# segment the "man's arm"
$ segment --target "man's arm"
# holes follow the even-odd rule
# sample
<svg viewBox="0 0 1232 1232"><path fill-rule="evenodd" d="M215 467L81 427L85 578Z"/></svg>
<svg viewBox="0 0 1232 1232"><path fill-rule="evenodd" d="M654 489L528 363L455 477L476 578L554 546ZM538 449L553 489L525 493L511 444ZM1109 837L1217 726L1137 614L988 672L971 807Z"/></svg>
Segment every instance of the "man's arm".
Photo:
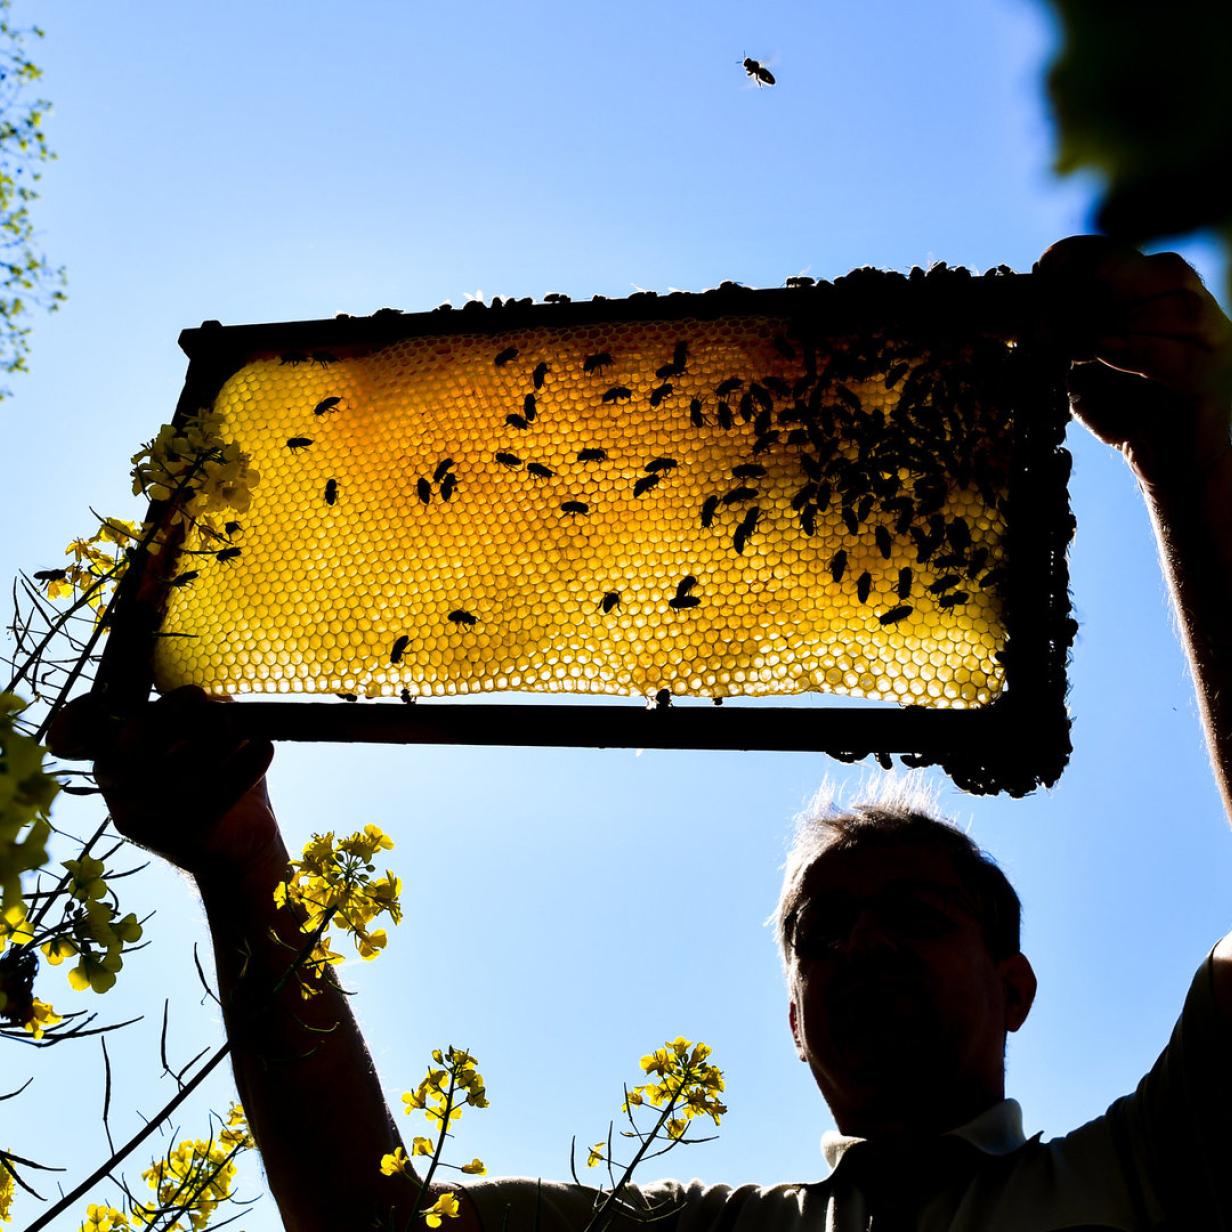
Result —
<svg viewBox="0 0 1232 1232"><path fill-rule="evenodd" d="M1190 665L1210 755L1227 814L1232 822L1232 326L1192 269L1174 253L1147 256L1099 237L1073 237L1050 247L1036 267L1052 294L1066 343L1079 358L1071 370L1071 398L1075 412L1097 436L1120 450L1136 475L1147 502ZM1215 999L1225 1021L1232 1026L1232 937L1230 933L1215 950Z"/></svg>
<svg viewBox="0 0 1232 1232"><path fill-rule="evenodd" d="M226 708L191 687L166 696L100 745L102 727L89 699L68 708L52 739L60 756L96 755L96 772L117 826L131 839L162 854L192 876L201 894L214 942L218 986L238 1090L283 1221L289 1232L336 1232L340 1229L404 1228L416 1195L412 1181L380 1174L380 1159L401 1143L370 1058L343 993L328 973L319 983L320 993L305 1000L289 967L307 939L290 910L275 907L273 890L286 873L288 858L263 782L273 748L227 734ZM466 1204L455 1232L472 1232L474 1213Z"/></svg>

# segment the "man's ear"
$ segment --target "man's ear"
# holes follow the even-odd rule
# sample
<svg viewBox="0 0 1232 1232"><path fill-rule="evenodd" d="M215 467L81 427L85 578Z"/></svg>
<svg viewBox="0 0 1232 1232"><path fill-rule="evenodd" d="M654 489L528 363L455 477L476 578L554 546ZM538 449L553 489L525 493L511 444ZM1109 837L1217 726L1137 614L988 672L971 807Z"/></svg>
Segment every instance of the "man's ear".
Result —
<svg viewBox="0 0 1232 1232"><path fill-rule="evenodd" d="M999 966L1006 998L1006 1028L1008 1032L1016 1032L1026 1019L1035 999L1037 988L1037 980L1029 960L1021 952L1001 961Z"/></svg>
<svg viewBox="0 0 1232 1232"><path fill-rule="evenodd" d="M797 1055L802 1062L807 1060L804 1050L798 1023L798 1011L794 997L789 1003L789 1023L793 1040L795 1044Z"/></svg>

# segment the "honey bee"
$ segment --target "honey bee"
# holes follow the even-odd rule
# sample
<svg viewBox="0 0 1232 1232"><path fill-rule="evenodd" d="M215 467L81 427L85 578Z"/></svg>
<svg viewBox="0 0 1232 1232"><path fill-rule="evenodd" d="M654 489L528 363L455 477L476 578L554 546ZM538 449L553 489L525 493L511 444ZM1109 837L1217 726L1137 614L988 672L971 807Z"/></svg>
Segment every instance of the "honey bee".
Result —
<svg viewBox="0 0 1232 1232"><path fill-rule="evenodd" d="M877 546L882 555L885 559L889 559L892 553L892 541L890 533L884 526L880 524L876 526L874 534Z"/></svg>
<svg viewBox="0 0 1232 1232"><path fill-rule="evenodd" d="M307 356L300 352L287 352L282 355L280 359L280 365L298 366L303 363L307 362Z"/></svg>
<svg viewBox="0 0 1232 1232"><path fill-rule="evenodd" d="M425 504L430 503L432 491L429 481L423 477L419 477L416 482L416 489L419 500Z"/></svg>
<svg viewBox="0 0 1232 1232"><path fill-rule="evenodd" d="M583 372L589 374L601 371L612 364L613 360L610 352L604 351L587 356L583 362Z"/></svg>
<svg viewBox="0 0 1232 1232"><path fill-rule="evenodd" d="M395 640L390 653L390 663L395 664L400 661L409 643L409 636L403 634Z"/></svg>
<svg viewBox="0 0 1232 1232"><path fill-rule="evenodd" d="M760 434L755 441L752 448L753 455L759 455L769 449L779 441L781 434L777 429L771 429Z"/></svg>
<svg viewBox="0 0 1232 1232"><path fill-rule="evenodd" d="M45 582L61 581L65 579L67 575L67 569L51 569L38 571L33 574L34 580Z"/></svg>
<svg viewBox="0 0 1232 1232"><path fill-rule="evenodd" d="M667 398L671 396L674 388L670 382L666 382L652 390L649 396L649 402L652 407L657 407Z"/></svg>
<svg viewBox="0 0 1232 1232"><path fill-rule="evenodd" d="M701 399L697 398L693 398L690 403L689 413L692 426L696 428L704 427L706 422L703 412L703 403Z"/></svg>
<svg viewBox="0 0 1232 1232"><path fill-rule="evenodd" d="M503 367L516 358L519 353L519 349L515 346L509 346L498 353L494 359L494 365L498 367Z"/></svg>
<svg viewBox="0 0 1232 1232"><path fill-rule="evenodd" d="M673 365L677 371L682 373L687 369L688 355L688 343L682 340L677 342L673 352Z"/></svg>
<svg viewBox="0 0 1232 1232"><path fill-rule="evenodd" d="M320 416L337 411L338 405L342 401L341 396L331 396L321 400L314 408L313 413L316 416Z"/></svg>
<svg viewBox="0 0 1232 1232"><path fill-rule="evenodd" d="M715 387L715 392L718 397L723 398L741 388L743 384L743 380L739 378L733 377L725 380Z"/></svg>
<svg viewBox="0 0 1232 1232"><path fill-rule="evenodd" d="M759 464L751 463L741 464L731 468L731 473L734 478L741 479L749 479L762 477L767 473L765 468Z"/></svg>
<svg viewBox="0 0 1232 1232"><path fill-rule="evenodd" d="M725 506L756 498L758 494L756 489L744 485L740 485L724 494L721 499Z"/></svg>
<svg viewBox="0 0 1232 1232"><path fill-rule="evenodd" d="M678 464L676 459L669 457L661 456L653 459L645 465L644 470L652 474L669 472L677 467Z"/></svg>
<svg viewBox="0 0 1232 1232"><path fill-rule="evenodd" d="M177 588L181 588L190 584L199 576L199 572L195 570L191 570L183 573L170 580L169 585Z"/></svg>
<svg viewBox="0 0 1232 1232"><path fill-rule="evenodd" d="M829 564L829 569L833 582L838 583L841 581L846 569L848 556L845 549L839 549L832 557Z"/></svg>
<svg viewBox="0 0 1232 1232"><path fill-rule="evenodd" d="M649 474L643 476L636 480L633 486L633 496L638 497L657 486L660 481L660 476L657 474Z"/></svg>
<svg viewBox="0 0 1232 1232"><path fill-rule="evenodd" d="M447 472L453 468L454 464L453 458L448 457L441 460L438 464L433 473L433 481L439 483L443 480Z"/></svg>
<svg viewBox="0 0 1232 1232"><path fill-rule="evenodd" d="M911 567L902 567L899 572L896 588L896 593L899 599L904 600L910 598L913 578L913 573Z"/></svg>
<svg viewBox="0 0 1232 1232"><path fill-rule="evenodd" d="M745 547L757 524L760 514L759 506L753 506L747 512L743 520L736 529L733 535L733 545L738 553L743 554Z"/></svg>
<svg viewBox="0 0 1232 1232"><path fill-rule="evenodd" d="M895 607L881 614L878 619L880 624L884 626L896 623L900 621L911 614L914 610L912 606L903 604Z"/></svg>
<svg viewBox="0 0 1232 1232"><path fill-rule="evenodd" d="M555 471L546 466L539 463L531 462L526 464L526 472L536 479L546 480L554 477Z"/></svg>
<svg viewBox="0 0 1232 1232"><path fill-rule="evenodd" d="M537 412L537 405L536 398L534 393L528 393L524 399L524 407L523 414L527 422L534 422Z"/></svg>
<svg viewBox="0 0 1232 1232"><path fill-rule="evenodd" d="M601 448L587 448L579 451L577 457L578 462L601 462L606 460L607 455L605 450Z"/></svg>
<svg viewBox="0 0 1232 1232"><path fill-rule="evenodd" d="M948 609L966 603L969 599L969 594L964 591L954 591L950 593L942 595L938 600L938 606L943 609Z"/></svg>
<svg viewBox="0 0 1232 1232"><path fill-rule="evenodd" d="M620 605L620 592L616 591L607 591L603 595L598 606L604 614L608 614Z"/></svg>
<svg viewBox="0 0 1232 1232"><path fill-rule="evenodd" d="M743 67L749 77L755 80L759 87L763 85L772 86L777 83L774 75L763 65L758 61L750 57L745 57L743 61Z"/></svg>
<svg viewBox="0 0 1232 1232"><path fill-rule="evenodd" d="M697 578L692 575L686 575L677 585L674 597L668 601L670 607L677 610L682 610L695 607L700 604L700 599L690 593L697 582Z"/></svg>
<svg viewBox="0 0 1232 1232"><path fill-rule="evenodd" d="M399 696L402 703L407 704L413 704L416 702L416 698L410 694L409 690L404 686L401 690Z"/></svg>
<svg viewBox="0 0 1232 1232"><path fill-rule="evenodd" d="M309 447L313 444L312 438L297 436L287 439L286 445L292 453L296 453L302 449Z"/></svg>
<svg viewBox="0 0 1232 1232"><path fill-rule="evenodd" d="M549 364L545 361L538 364L532 373L532 380L536 391L540 390L543 386L546 375L550 370Z"/></svg>
<svg viewBox="0 0 1232 1232"><path fill-rule="evenodd" d="M618 385L609 388L602 396L602 402L606 404L611 404L620 401L627 401L631 399L632 395L632 391L626 386Z"/></svg>
<svg viewBox="0 0 1232 1232"><path fill-rule="evenodd" d="M238 547L228 547L215 553L215 558L221 563L229 563L241 555L242 549Z"/></svg>
<svg viewBox="0 0 1232 1232"><path fill-rule="evenodd" d="M944 591L952 589L959 584L962 579L960 575L956 573L951 573L946 575L929 585L928 589L931 593L938 594Z"/></svg>
<svg viewBox="0 0 1232 1232"><path fill-rule="evenodd" d="M872 580L871 575L867 570L862 572L857 580L856 590L859 601L862 604L866 603L870 595Z"/></svg>
<svg viewBox="0 0 1232 1232"><path fill-rule="evenodd" d="M518 456L508 452L499 451L494 454L494 460L500 464L510 469L519 469L522 465L522 460Z"/></svg>
<svg viewBox="0 0 1232 1232"><path fill-rule="evenodd" d="M338 362L337 356L325 351L313 351L310 356L311 360L319 366L323 368Z"/></svg>
<svg viewBox="0 0 1232 1232"><path fill-rule="evenodd" d="M528 421L522 416L512 412L505 417L505 423L510 426L520 430L526 430L528 427Z"/></svg>
<svg viewBox="0 0 1232 1232"><path fill-rule="evenodd" d="M727 430L731 429L734 423L733 413L729 404L720 400L717 407L717 422L722 429Z"/></svg>
<svg viewBox="0 0 1232 1232"><path fill-rule="evenodd" d="M800 521L801 527L805 534L810 537L814 535L816 530L816 521L817 511L816 507L810 504L803 507L800 512Z"/></svg>
<svg viewBox="0 0 1232 1232"><path fill-rule="evenodd" d="M700 518L701 524L704 528L708 528L712 525L713 519L719 503L720 497L717 495L711 495L706 498L702 505Z"/></svg>
<svg viewBox="0 0 1232 1232"><path fill-rule="evenodd" d="M478 623L478 618L467 610L461 609L455 609L448 614L448 620L456 625L460 627L472 627Z"/></svg>
<svg viewBox="0 0 1232 1232"><path fill-rule="evenodd" d="M763 411L769 412L773 410L773 400L768 390L761 383L751 381L748 392L749 396L759 407Z"/></svg>
<svg viewBox="0 0 1232 1232"><path fill-rule="evenodd" d="M589 505L584 502L573 500L562 502L560 508L562 512L571 516L587 515L589 512Z"/></svg>
<svg viewBox="0 0 1232 1232"><path fill-rule="evenodd" d="M654 696L651 703L651 709L660 710L670 708L672 704L672 695L670 689L666 688L662 688Z"/></svg>
<svg viewBox="0 0 1232 1232"><path fill-rule="evenodd" d="M457 477L455 473L449 471L440 483L440 494L443 500L447 502L450 501L457 484Z"/></svg>

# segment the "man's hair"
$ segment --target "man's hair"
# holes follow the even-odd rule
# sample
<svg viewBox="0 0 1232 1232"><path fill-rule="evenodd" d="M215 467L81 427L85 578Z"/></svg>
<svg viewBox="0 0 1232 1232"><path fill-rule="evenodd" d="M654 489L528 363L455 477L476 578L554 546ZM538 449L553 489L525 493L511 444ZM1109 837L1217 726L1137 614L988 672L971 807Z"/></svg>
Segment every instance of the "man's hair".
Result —
<svg viewBox="0 0 1232 1232"><path fill-rule="evenodd" d="M784 971L790 975L795 965L792 938L798 915L805 902L804 885L808 872L825 853L867 849L908 843L947 854L980 919L985 942L994 961L1013 956L1021 949L1021 901L997 863L953 823L936 815L934 793L920 788L914 780L900 776L885 776L871 797L845 807L839 804L833 784L823 783L808 810L798 816L795 836L785 863L781 895L773 918Z"/></svg>

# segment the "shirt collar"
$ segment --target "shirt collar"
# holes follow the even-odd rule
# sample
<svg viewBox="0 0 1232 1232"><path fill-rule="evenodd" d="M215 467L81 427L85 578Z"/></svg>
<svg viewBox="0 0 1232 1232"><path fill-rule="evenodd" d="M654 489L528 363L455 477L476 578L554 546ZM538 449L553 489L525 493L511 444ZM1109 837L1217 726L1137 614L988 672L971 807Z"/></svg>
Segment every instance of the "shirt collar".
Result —
<svg viewBox="0 0 1232 1232"><path fill-rule="evenodd" d="M987 1155L998 1156L1010 1154L1026 1143L1023 1130L1021 1107L1015 1099L1006 1099L993 1105L973 1119L941 1136L954 1136L965 1140ZM835 1129L823 1134L821 1141L822 1153L830 1167L832 1177L846 1151L866 1139L842 1134Z"/></svg>

